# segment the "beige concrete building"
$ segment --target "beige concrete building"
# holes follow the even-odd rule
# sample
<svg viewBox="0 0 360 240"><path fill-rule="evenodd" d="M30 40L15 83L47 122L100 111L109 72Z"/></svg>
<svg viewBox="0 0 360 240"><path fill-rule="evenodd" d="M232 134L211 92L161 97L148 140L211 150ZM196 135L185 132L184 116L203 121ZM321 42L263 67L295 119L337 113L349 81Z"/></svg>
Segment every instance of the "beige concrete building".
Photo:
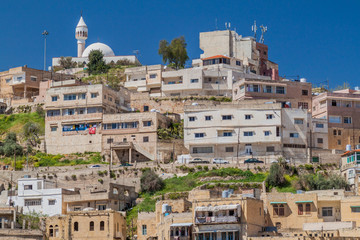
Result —
<svg viewBox="0 0 360 240"><path fill-rule="evenodd" d="M46 119L45 131L46 147L46 151L50 154L83 152L87 151L102 152L102 143L101 126L103 118L103 114L124 112L130 110L127 106L129 97L126 88L117 92L105 86L99 84L97 85L90 85L67 87L58 87L50 88L47 92L45 101Z"/></svg>
<svg viewBox="0 0 360 240"><path fill-rule="evenodd" d="M260 101L244 101L229 104L199 105L186 106L184 118L184 144L189 150L192 157L208 158L209 159L219 157L238 162L240 162L252 156L259 157L269 163L282 155L286 158L295 162L306 162L310 161L310 136L322 136L322 129L312 128L311 118L306 109L283 108L281 103L274 103L271 101L266 103ZM317 147L326 147L326 138L323 138L323 144L314 145Z"/></svg>
<svg viewBox="0 0 360 240"><path fill-rule="evenodd" d="M233 100L265 99L273 99L277 102L281 102L284 106L292 108L296 108L307 109L311 112L312 100L311 83L306 82L306 79L302 79L299 81L291 81L286 79L276 80L268 80L256 79L244 78L239 81L235 82L233 86Z"/></svg>
<svg viewBox="0 0 360 240"><path fill-rule="evenodd" d="M341 175L344 176L351 188L356 194L356 195L360 195L360 190L359 186L360 178L360 148L355 150L345 152L342 156L340 165Z"/></svg>
<svg viewBox="0 0 360 240"><path fill-rule="evenodd" d="M126 221L123 213L111 210L97 211L85 210L81 211L70 212L66 215L50 217L45 218L45 238L51 240L57 240L84 239L111 240L119 239L126 240Z"/></svg>
<svg viewBox="0 0 360 240"><path fill-rule="evenodd" d="M360 91L358 90L345 89L331 92L325 92L313 97L313 105L312 114L314 118L326 119L328 124L328 133L329 149L345 150L347 145L351 145L354 147L360 144Z"/></svg>
<svg viewBox="0 0 360 240"><path fill-rule="evenodd" d="M8 104L8 106L20 104L24 104L35 101L36 98L39 94L40 82L50 80L58 81L62 80L71 79L72 77L71 75L67 75L54 73L37 69L29 68L26 65L21 67L11 68L6 71L0 72L0 100Z"/></svg>

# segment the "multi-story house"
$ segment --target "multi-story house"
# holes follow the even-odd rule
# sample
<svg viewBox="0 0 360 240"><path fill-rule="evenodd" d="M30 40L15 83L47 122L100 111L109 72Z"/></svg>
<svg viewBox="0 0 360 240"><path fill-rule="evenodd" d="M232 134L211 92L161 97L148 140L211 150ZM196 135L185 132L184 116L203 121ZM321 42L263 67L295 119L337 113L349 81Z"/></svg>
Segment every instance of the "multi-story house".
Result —
<svg viewBox="0 0 360 240"><path fill-rule="evenodd" d="M312 114L314 118L319 118L326 119L328 124L328 139L329 149L345 150L347 145L355 146L360 144L360 91L358 90L345 89L331 92L325 92L313 97L313 105Z"/></svg>
<svg viewBox="0 0 360 240"><path fill-rule="evenodd" d="M235 161L243 160L252 156L261 156L265 161L270 162L280 156L283 156L293 161L306 162L310 160L308 150L310 143L311 117L305 109L283 108L280 103L257 101L242 101L235 104L199 105L191 105L185 107L184 123L184 143L193 157L210 158L220 157ZM319 135L319 131L315 128L311 135ZM318 147L324 147L319 144Z"/></svg>
<svg viewBox="0 0 360 240"><path fill-rule="evenodd" d="M57 81L71 79L72 75L59 74L41 70L30 68L29 69L26 65L21 67L11 68L8 70L0 73L0 99L5 102L9 105L24 104L31 102L39 95L39 86L42 81L52 80Z"/></svg>
<svg viewBox="0 0 360 240"><path fill-rule="evenodd" d="M291 108L296 108L307 109L311 112L312 97L312 93L311 91L312 87L311 83L306 82L306 79L302 79L299 81L291 81L286 79L278 80L270 80L258 79L244 78L234 83L233 88L233 100L239 100L262 99L273 99L281 103L285 106Z"/></svg>
<svg viewBox="0 0 360 240"><path fill-rule="evenodd" d="M92 239L110 240L121 239L126 239L126 226L125 213L117 212L119 211L109 210L99 211L90 209L86 209L83 211L70 212L65 215L50 217L45 218L45 229L44 238L51 240L66 240L77 239L81 240Z"/></svg>
<svg viewBox="0 0 360 240"><path fill-rule="evenodd" d="M360 195L360 190L359 186L360 178L360 149L357 149L345 152L342 156L340 165L341 175L344 176L351 188L356 194L356 195Z"/></svg>
<svg viewBox="0 0 360 240"><path fill-rule="evenodd" d="M66 195L74 195L79 193L75 190L70 190L62 188L58 188L55 183L51 182L47 180L34 178L20 178L18 181L18 187L17 194L10 193L10 195L8 198L8 204L11 206L17 206L23 209L23 213L30 213L34 212L39 213L50 216L57 215L65 213L66 209L63 200Z"/></svg>
<svg viewBox="0 0 360 240"><path fill-rule="evenodd" d="M46 151L50 154L83 152L88 151L93 151L102 152L102 143L101 126L104 114L112 114L130 110L127 107L128 100L127 89L122 89L119 91L115 91L103 85L99 84L97 85L89 85L65 87L54 87L49 89L46 94L45 108L46 112L45 127Z"/></svg>

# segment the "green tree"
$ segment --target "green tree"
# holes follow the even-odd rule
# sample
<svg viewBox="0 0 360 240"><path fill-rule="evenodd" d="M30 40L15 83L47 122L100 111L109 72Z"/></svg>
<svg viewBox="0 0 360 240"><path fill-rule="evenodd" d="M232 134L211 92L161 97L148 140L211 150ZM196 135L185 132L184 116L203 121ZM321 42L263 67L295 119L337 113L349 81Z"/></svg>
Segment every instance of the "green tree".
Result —
<svg viewBox="0 0 360 240"><path fill-rule="evenodd" d="M60 57L59 64L61 68L68 69L73 68L77 66L77 63L73 61L72 62L72 57L62 57L64 56Z"/></svg>
<svg viewBox="0 0 360 240"><path fill-rule="evenodd" d="M88 59L89 61L87 65L88 69L88 72L90 75L95 74L107 73L109 69L109 68L108 64L107 66L103 58L104 57L103 53L99 50L92 50L89 55Z"/></svg>
<svg viewBox="0 0 360 240"><path fill-rule="evenodd" d="M3 146L0 147L0 154L4 155L8 157L13 156L15 152L16 155L22 155L23 153L23 148L17 142L17 137L16 133L12 132L11 132L9 133L8 133L3 143Z"/></svg>
<svg viewBox="0 0 360 240"><path fill-rule="evenodd" d="M269 174L268 175L266 179L266 182L269 187L282 186L286 183L286 181L284 177L284 169L277 163L273 163L270 168Z"/></svg>
<svg viewBox="0 0 360 240"><path fill-rule="evenodd" d="M168 64L173 67L177 69L184 68L185 64L185 63L189 58L187 54L185 38L182 36L172 40L170 44L165 40L161 40L159 44L159 48L158 52L162 57L164 64Z"/></svg>
<svg viewBox="0 0 360 240"><path fill-rule="evenodd" d="M29 145L33 146L31 147L36 147L37 145L41 143L39 136L41 129L39 124L32 122L27 122L23 127L23 131L24 137L28 144Z"/></svg>
<svg viewBox="0 0 360 240"><path fill-rule="evenodd" d="M141 189L142 192L147 193L152 193L156 191L160 190L164 187L164 183L162 179L153 171L149 169L147 169L142 175L140 179Z"/></svg>

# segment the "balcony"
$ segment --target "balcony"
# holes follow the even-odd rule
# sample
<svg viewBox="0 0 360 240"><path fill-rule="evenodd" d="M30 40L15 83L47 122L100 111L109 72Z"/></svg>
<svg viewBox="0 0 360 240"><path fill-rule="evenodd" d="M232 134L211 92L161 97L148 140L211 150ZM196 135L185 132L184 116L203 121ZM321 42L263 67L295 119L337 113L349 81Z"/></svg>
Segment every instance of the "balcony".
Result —
<svg viewBox="0 0 360 240"><path fill-rule="evenodd" d="M165 91L175 91L184 90L185 86L183 83L170 84L166 84L162 83L162 90Z"/></svg>
<svg viewBox="0 0 360 240"><path fill-rule="evenodd" d="M146 88L146 80L140 80L136 81L129 81L125 82L125 85L124 86L129 89L136 89L140 87L144 87L145 86Z"/></svg>
<svg viewBox="0 0 360 240"><path fill-rule="evenodd" d="M214 217L196 217L195 220L196 224L210 224L227 223L235 223L240 222L240 219L238 217L234 216L216 216Z"/></svg>

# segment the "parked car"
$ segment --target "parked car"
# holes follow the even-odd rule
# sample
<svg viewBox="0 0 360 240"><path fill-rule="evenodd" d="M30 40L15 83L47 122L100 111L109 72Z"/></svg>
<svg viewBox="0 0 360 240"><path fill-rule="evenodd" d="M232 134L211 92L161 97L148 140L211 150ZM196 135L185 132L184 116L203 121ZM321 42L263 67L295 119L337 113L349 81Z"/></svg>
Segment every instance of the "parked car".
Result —
<svg viewBox="0 0 360 240"><path fill-rule="evenodd" d="M212 162L214 163L212 164L229 164L229 161L225 160L221 158L214 158Z"/></svg>
<svg viewBox="0 0 360 240"><path fill-rule="evenodd" d="M191 160L190 159L189 163L194 164L202 164L200 163L206 164L211 163L207 160L204 160L200 158L195 158Z"/></svg>
<svg viewBox="0 0 360 240"><path fill-rule="evenodd" d="M89 166L89 168L100 168L102 166L98 165L91 165L93 166Z"/></svg>
<svg viewBox="0 0 360 240"><path fill-rule="evenodd" d="M264 162L255 158L252 158L245 160L244 163L264 163Z"/></svg>
<svg viewBox="0 0 360 240"><path fill-rule="evenodd" d="M128 163L123 163L118 167L123 167L134 166L132 164Z"/></svg>

